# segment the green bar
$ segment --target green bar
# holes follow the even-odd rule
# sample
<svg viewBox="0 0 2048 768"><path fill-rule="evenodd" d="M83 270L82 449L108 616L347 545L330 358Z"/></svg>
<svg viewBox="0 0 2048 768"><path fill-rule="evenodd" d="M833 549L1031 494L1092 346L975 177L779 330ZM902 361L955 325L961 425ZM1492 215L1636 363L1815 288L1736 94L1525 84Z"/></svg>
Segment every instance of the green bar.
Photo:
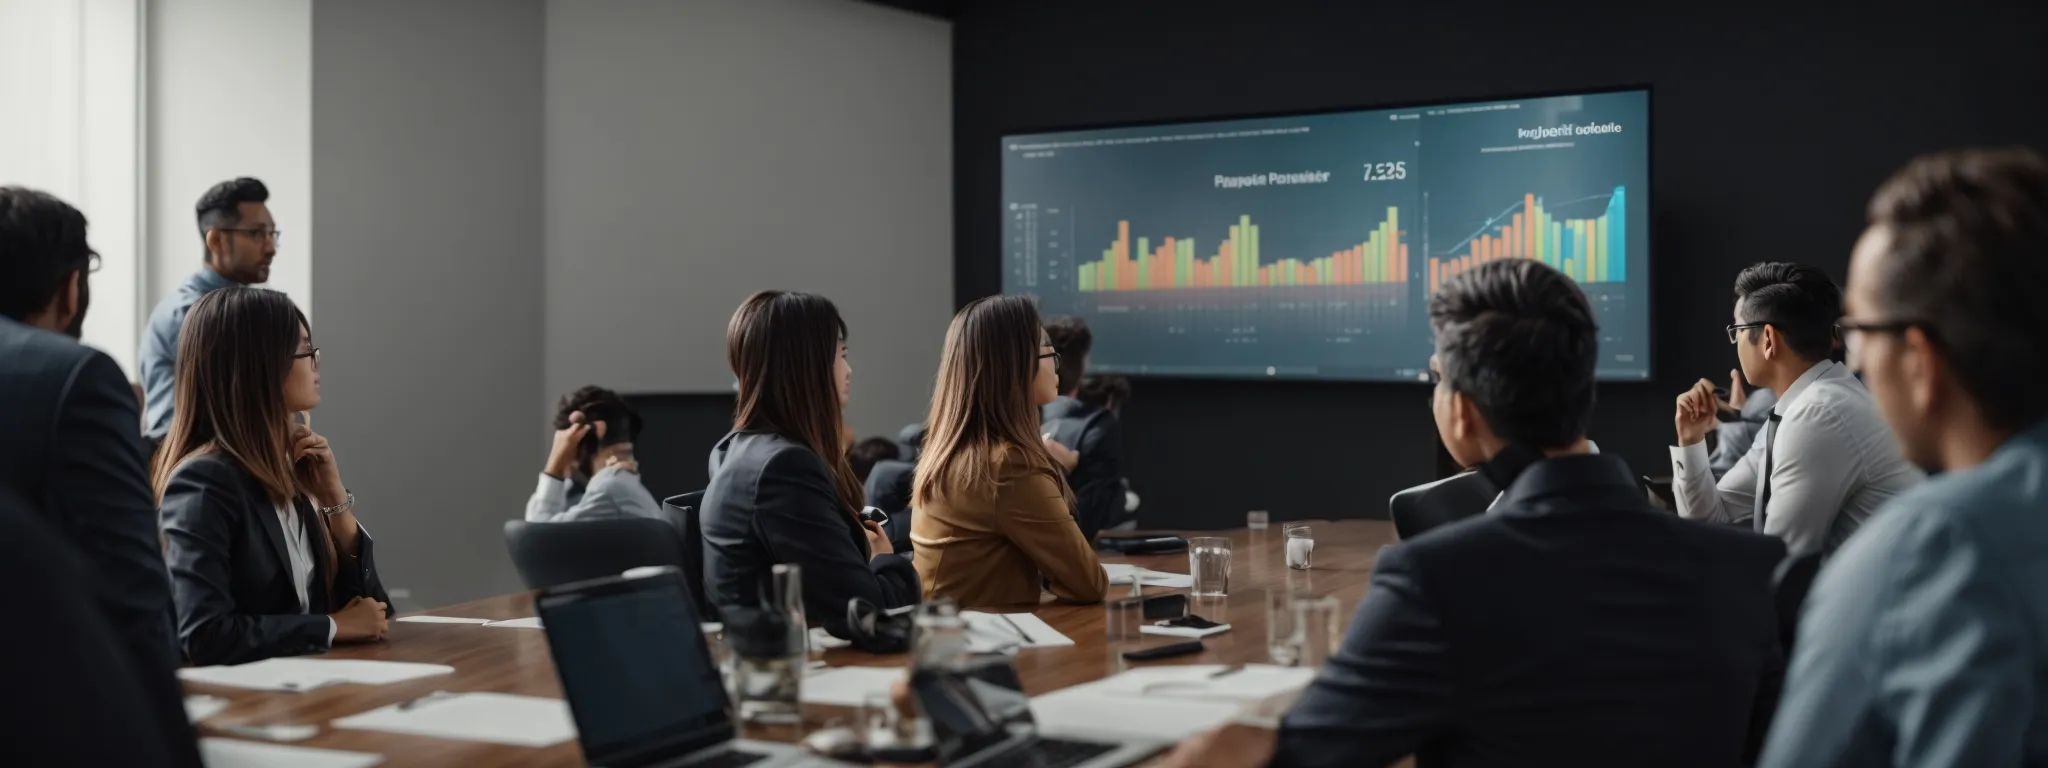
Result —
<svg viewBox="0 0 2048 768"><path fill-rule="evenodd" d="M1246 223L1249 230L1250 251L1251 255L1249 262L1254 281L1256 281L1257 269L1261 262L1261 254L1260 231L1259 225ZM1249 221L1248 215L1244 220Z"/></svg>
<svg viewBox="0 0 2048 768"><path fill-rule="evenodd" d="M1192 240L1178 240L1177 244L1176 265L1176 287L1192 287L1193 275L1193 257L1194 249Z"/></svg>
<svg viewBox="0 0 2048 768"><path fill-rule="evenodd" d="M1560 254L1562 246L1562 227L1559 222L1552 220L1549 225L1549 236L1546 254L1545 263L1554 266L1556 260Z"/></svg>

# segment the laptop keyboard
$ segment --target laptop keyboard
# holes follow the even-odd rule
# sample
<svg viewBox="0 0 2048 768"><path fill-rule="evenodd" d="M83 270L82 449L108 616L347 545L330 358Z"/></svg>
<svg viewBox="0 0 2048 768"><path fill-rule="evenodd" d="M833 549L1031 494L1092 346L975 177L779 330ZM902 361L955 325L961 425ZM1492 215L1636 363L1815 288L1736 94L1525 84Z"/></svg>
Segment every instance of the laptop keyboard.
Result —
<svg viewBox="0 0 2048 768"><path fill-rule="evenodd" d="M1028 748L1011 753L989 763L992 768L1071 768L1116 750L1121 745L1073 741L1041 737Z"/></svg>
<svg viewBox="0 0 2048 768"><path fill-rule="evenodd" d="M701 760L690 763L688 768L741 768L769 759L768 755L742 751L734 749L721 752Z"/></svg>

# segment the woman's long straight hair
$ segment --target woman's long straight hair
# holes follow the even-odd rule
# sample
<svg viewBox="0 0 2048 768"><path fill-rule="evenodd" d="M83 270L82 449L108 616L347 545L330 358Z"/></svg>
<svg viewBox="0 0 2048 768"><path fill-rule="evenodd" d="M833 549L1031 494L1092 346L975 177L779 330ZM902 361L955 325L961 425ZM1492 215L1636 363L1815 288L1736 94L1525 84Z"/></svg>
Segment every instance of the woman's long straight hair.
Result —
<svg viewBox="0 0 2048 768"><path fill-rule="evenodd" d="M835 374L838 347L847 337L847 327L833 304L822 296L798 292L762 291L748 298L732 315L727 334L729 364L739 383L734 430L773 431L812 450L831 468L837 493L847 514L856 518L864 502L864 492L849 463L842 440L843 416Z"/></svg>
<svg viewBox="0 0 2048 768"><path fill-rule="evenodd" d="M174 412L167 438L157 453L152 486L160 505L174 471L191 457L217 453L226 456L257 480L273 505L283 506L304 494L292 457L291 418L282 391L299 346L306 318L285 293L239 285L210 292L190 306L179 337L176 357ZM336 555L332 535L323 518L314 527L327 556L326 589L331 600Z"/></svg>
<svg viewBox="0 0 2048 768"><path fill-rule="evenodd" d="M1013 453L1031 467L1045 470L1058 479L1070 504L1074 498L1062 471L1039 438L1040 413L1031 401L1043 334L1034 302L1027 296L993 296L970 303L957 314L948 328L927 421L928 429L915 473L914 502L922 506L949 500L958 503L993 497L997 490L997 466Z"/></svg>

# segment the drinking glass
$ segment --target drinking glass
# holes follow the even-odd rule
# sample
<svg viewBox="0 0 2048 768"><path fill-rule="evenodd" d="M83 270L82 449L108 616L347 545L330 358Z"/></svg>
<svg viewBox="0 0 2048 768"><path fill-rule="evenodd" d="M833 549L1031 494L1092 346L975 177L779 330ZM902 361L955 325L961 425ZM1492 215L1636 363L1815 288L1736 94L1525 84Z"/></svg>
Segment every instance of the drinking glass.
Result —
<svg viewBox="0 0 2048 768"><path fill-rule="evenodd" d="M1193 596L1227 596L1231 568L1232 544L1231 539L1220 537L1197 537L1188 539L1191 575L1193 579Z"/></svg>
<svg viewBox="0 0 2048 768"><path fill-rule="evenodd" d="M904 735L901 731L901 718L895 702L888 691L872 691L863 695L858 720L860 734L864 745L870 749L893 747L903 740Z"/></svg>
<svg viewBox="0 0 2048 768"><path fill-rule="evenodd" d="M1307 570L1311 568L1314 543L1312 528L1305 524L1289 524L1282 529L1286 540L1286 562L1289 568L1297 570Z"/></svg>
<svg viewBox="0 0 2048 768"><path fill-rule="evenodd" d="M753 637L746 646L754 651L735 649L734 690L742 720L751 723L801 723L799 703L801 685L807 661L808 634L802 609L801 570L795 564L778 564L773 566L762 607L781 621L759 625L758 630L768 630L769 636Z"/></svg>
<svg viewBox="0 0 2048 768"><path fill-rule="evenodd" d="M1293 600L1293 614L1295 643L1300 655L1299 665L1319 669L1340 643L1339 600L1331 596L1315 597L1296 596Z"/></svg>
<svg viewBox="0 0 2048 768"><path fill-rule="evenodd" d="M1265 530L1269 527L1270 517L1268 511L1264 510L1255 510L1247 513L1247 529L1256 531Z"/></svg>
<svg viewBox="0 0 2048 768"><path fill-rule="evenodd" d="M1264 591L1268 650L1273 663L1280 666L1291 667L1299 664L1301 656L1295 621L1294 594L1288 589L1269 589Z"/></svg>

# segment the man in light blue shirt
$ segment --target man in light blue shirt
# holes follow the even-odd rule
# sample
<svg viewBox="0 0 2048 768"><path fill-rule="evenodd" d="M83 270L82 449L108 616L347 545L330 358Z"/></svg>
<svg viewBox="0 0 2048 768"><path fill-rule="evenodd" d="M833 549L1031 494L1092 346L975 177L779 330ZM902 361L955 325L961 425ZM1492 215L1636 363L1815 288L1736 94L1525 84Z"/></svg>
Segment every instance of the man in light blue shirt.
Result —
<svg viewBox="0 0 2048 768"><path fill-rule="evenodd" d="M228 286L267 283L279 233L267 205L268 191L261 181L245 177L223 182L209 189L196 204L197 222L204 246L204 266L152 311L139 348L140 373L145 394L144 435L153 443L161 443L169 430L174 406L175 363L179 336L187 309L203 295Z"/></svg>
<svg viewBox="0 0 2048 768"><path fill-rule="evenodd" d="M1870 223L1852 257L1843 339L1908 459L1938 476L1893 499L1826 564L1805 605L1788 680L1761 764L1770 768L1846 766L2048 766L2048 398L2040 390L2048 368L2048 159L2027 150L1949 152L1917 159L1880 187L1869 208Z"/></svg>

